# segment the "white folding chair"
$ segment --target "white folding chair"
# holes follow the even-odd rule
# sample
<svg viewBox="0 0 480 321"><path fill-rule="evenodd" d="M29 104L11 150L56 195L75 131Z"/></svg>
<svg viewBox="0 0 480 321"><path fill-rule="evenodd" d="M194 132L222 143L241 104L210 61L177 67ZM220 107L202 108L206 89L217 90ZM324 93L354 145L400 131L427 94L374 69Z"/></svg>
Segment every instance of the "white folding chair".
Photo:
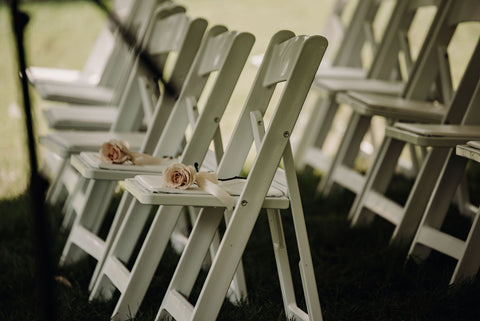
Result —
<svg viewBox="0 0 480 321"><path fill-rule="evenodd" d="M376 13L382 0L366 0L362 1L342 0L337 0L327 21L322 30L322 35L328 39L330 44L317 73L319 77L348 78L362 78L366 76L365 63L359 53L363 47L367 47L374 52L378 44L373 34L372 25ZM250 62L258 68L263 58L263 54L251 56Z"/></svg>
<svg viewBox="0 0 480 321"><path fill-rule="evenodd" d="M33 68L27 72L37 91L43 99L71 103L88 105L97 104L117 104L133 64L134 58L131 51L117 28L113 27L114 31L111 31L113 24L108 21L100 36L101 36L94 48L92 55L77 78L70 77L68 81L43 81L35 80L35 72L40 70ZM166 7L177 6L169 1L146 0L133 3L129 15L123 23L126 28L138 41L142 41L143 35L150 18L158 5ZM98 57L98 51L105 58ZM59 77L66 72L62 71Z"/></svg>
<svg viewBox="0 0 480 321"><path fill-rule="evenodd" d="M318 88L324 93L315 104L314 109L297 146L295 148L295 157L298 167L302 168L307 165L320 170L324 174L318 188L319 192L327 195L336 179L332 177L338 158L343 158L344 151L338 148L332 152L330 147L326 147L328 135L339 130L334 128L334 120L345 115L339 115L340 105L344 101L338 101L338 97L343 93L350 90L365 92L377 93L400 96L405 87L405 83L411 75L413 60L410 46L407 36L415 17L421 13L420 9L428 7L438 7L441 2L436 0L428 1L410 0L406 1L397 1L390 13L390 17L383 33L382 39L374 55L373 60L366 77L362 79L337 79L317 77L314 88ZM357 129L354 137L348 137L348 141L355 140L359 145L370 128L370 122ZM370 131L372 138L372 147L374 147L376 138L374 133ZM405 61L405 72L401 72L401 61ZM345 126L345 130L350 129L354 124L350 123ZM340 139L347 140L348 131ZM380 15L377 19L386 18ZM385 1L381 2L386 5Z"/></svg>
<svg viewBox="0 0 480 321"><path fill-rule="evenodd" d="M153 99L157 99L155 89L151 83L155 77L144 67L138 57L129 79L127 89L124 93L115 122L109 132L67 131L56 131L40 137L40 142L50 150L61 156L63 161L60 171L50 188L46 200L53 204L58 203L66 187L69 194L75 186L71 179L64 180L64 175L68 175L71 169L68 164L70 155L85 151L98 151L104 141L114 138L129 142L131 150L138 151L141 147L145 136L145 132L138 132L144 118L151 119L154 111ZM155 60L160 69L164 70L168 57L181 52L174 61L169 60L174 64L172 71L166 85L177 90L181 87L196 54L207 24L204 19L193 19L182 13L164 16L164 12L160 10L155 18L155 22L150 27L148 52ZM161 116L157 122L156 127L160 132L177 98L172 94L164 94L162 108L159 112Z"/></svg>
<svg viewBox="0 0 480 321"><path fill-rule="evenodd" d="M189 147L196 149L196 153L206 153L200 147L206 150L212 140L220 138L219 133L212 126L212 120L218 124L221 118L253 44L254 37L250 34L231 31L227 31L225 27L215 26L207 33L181 91L165 128L160 135L153 133L158 131L154 123L145 140L142 151L153 153L158 157L168 156L176 157L184 142L188 127L194 128L193 135L198 136L200 140L195 146ZM98 231L105 215L106 207L109 204L118 181L133 177L139 173L160 173L166 165L145 166L121 165L125 168L102 168L101 163L91 163L90 158L95 156L99 153L83 153L79 155L73 155L71 159L72 164L83 176L88 182L88 193L76 196L85 200L80 208L74 209L77 215L65 245L60 264L72 263L77 261L86 252L98 260L100 268L102 263L101 258L105 255L106 249L103 241L98 236ZM122 206L118 208L114 226L118 227L122 220L123 215L132 199L126 192L121 202ZM208 79L216 74L211 90L205 89ZM200 109L197 102L206 97L207 104ZM110 239L117 233L112 230L109 234ZM158 145L154 150L151 145L158 141ZM219 148L218 153L220 158L223 150ZM214 160L210 166L216 167ZM164 100L160 99L160 106Z"/></svg>
<svg viewBox="0 0 480 321"><path fill-rule="evenodd" d="M225 27L215 26L207 33L194 63L188 75L181 93L155 149L154 155L159 156L167 155L176 156L183 142L189 123L193 131L181 158L195 158L200 162L206 154L212 140L215 142L215 151L220 159L223 152L221 138L218 126L237 81L253 45L254 38L251 34L232 31L227 31ZM75 262L85 251L98 260L97 267L92 278L92 285L103 264L107 252L117 234L125 215L134 214L134 219L138 219L138 213L131 210L140 204L134 204L133 199L128 193L124 193L121 203L117 211L105 243L97 235L104 213L100 213L90 207L88 212L84 212L78 215L66 243L60 264ZM90 166L81 160L81 156L72 157L72 161L83 174L96 179L90 181L89 186L93 187L107 184L111 186L110 197L118 180L134 176L137 169L130 167L130 171L123 171L103 170ZM125 283L121 286L116 284L122 293L114 313L125 314L126 302L138 300L135 296L140 296L140 301L145 293L138 293L139 284L132 279L131 284ZM88 195L93 204L105 198L95 194ZM215 79L210 90L204 88L213 73ZM196 104L202 97L203 90L207 98L203 107ZM122 251L132 250L131 235L130 244L122 248ZM135 307L130 306L128 313L134 315L136 311ZM146 275L142 273L142 278L149 279ZM210 166L216 167L214 160ZM157 174L162 172L157 167ZM137 227L142 225L136 221ZM146 291L148 280L144 289Z"/></svg>
<svg viewBox="0 0 480 321"><path fill-rule="evenodd" d="M109 77L115 80L112 84L114 88L104 82L90 91L94 96L98 93L106 92L109 96L103 102L109 102L109 105L88 105L88 109L85 109L86 105L82 104L67 104L48 106L42 109L43 114L49 127L53 129L70 130L109 130L117 116L123 93L127 90L129 77L135 67L136 53L124 43L121 43L124 52L121 59L111 58L116 64L111 68L116 70L111 72L105 71L105 74L116 74ZM185 12L185 8L177 5L169 1L163 1L155 7L152 7L148 1L139 6L145 9L149 9L148 14L144 14L145 17L141 23L140 30L137 37L142 49L148 51L148 41L151 36L152 22L154 16L158 18L159 14L157 11L161 11L163 15L167 16L177 13ZM88 86L70 86L73 91L83 88L88 91ZM155 84L148 83L144 86L150 86L155 89ZM144 120L144 127L148 124L148 120ZM86 100L93 96L83 96ZM79 95L73 94L74 98ZM117 53L119 56L122 52Z"/></svg>
<svg viewBox="0 0 480 321"><path fill-rule="evenodd" d="M341 25L342 16L344 15L348 5L351 5L352 1L338 0L330 17L324 29L324 35L335 47L331 47L327 50L326 55L318 71L318 77L362 78L366 76L366 64L359 53L365 47L374 52L376 51L378 44L374 36L373 27L373 23L382 0L374 0L360 1L356 2L348 24L344 26Z"/></svg>
<svg viewBox="0 0 480 321"><path fill-rule="evenodd" d="M112 57L116 62L116 70L115 81L117 82L114 89L108 88L107 92L114 95L113 100L107 105L89 105L87 110L85 105L73 104L48 106L42 109L43 114L49 127L53 129L70 130L106 130L110 129L116 118L119 111L120 98L127 89L129 76L135 67L135 52L128 48L127 44L123 44L125 50L123 61L116 60ZM148 51L148 42L152 32L152 24L154 24L154 17L158 18L160 14L166 16L175 14L185 12L184 8L166 0L156 7L150 9L149 13L142 23L141 29L138 33L143 50ZM108 86L103 84L91 91L102 91ZM147 84L144 86L150 86L155 87L155 84ZM145 120L143 125L147 125L149 120ZM72 87L78 88L82 86Z"/></svg>
<svg viewBox="0 0 480 321"><path fill-rule="evenodd" d="M102 28L82 70L77 70L47 67L31 66L27 68L27 75L28 79L33 86L44 83L59 83L67 85L75 85L77 82L95 85L99 84L102 74L110 60L110 56L114 56L114 51L120 49L115 44L115 32L108 21ZM135 13L138 5L137 1L128 1L124 4L114 3L114 14L120 17L123 23L128 24Z"/></svg>
<svg viewBox="0 0 480 321"><path fill-rule="evenodd" d="M363 107L388 116L393 120L406 119L409 115L414 116L428 103L413 99L420 99L427 95L438 74L445 102L450 105L443 117L443 124L430 127L423 125L398 123L387 128L383 142L368 173L363 188L359 191L349 214L353 225L368 222L374 214L383 217L396 226L392 236L392 242L410 244L423 214L437 178L448 154L448 148L440 143L442 139L436 136L436 132L447 124L459 124L465 112L480 74L478 62L480 58L480 46L478 42L470 57L470 62L454 95L451 83L448 55L446 51L454 33L461 22L478 21L479 3L470 0L448 2L442 18L443 22L437 25L431 36L432 42L425 47L422 60L422 72L416 73L406 99L391 100L381 96L351 96L355 99L359 97L365 101L368 97L371 104L357 103ZM429 148L405 205L401 206L389 198L385 193L393 174L402 150L406 143L409 143ZM432 103L432 108L440 108L439 104ZM473 135L463 141L474 139ZM455 143L460 143L457 136Z"/></svg>
<svg viewBox="0 0 480 321"><path fill-rule="evenodd" d="M195 306L191 305L187 300L203 261L217 233L217 227L225 211L224 204L211 195L184 193L153 193L139 183L141 178L126 180L126 189L142 203L160 205L131 271L119 266L119 261L129 258L121 255L121 250L114 242L92 293L94 297L108 289L114 270L122 271L131 288L140 283L143 288L147 286L156 269L183 206L194 206L202 208L193 229L159 313L159 317L167 310L175 319L212 320L216 318L237 269L241 267L240 258L262 206L268 210L275 252L287 318L318 320L322 318L307 236L289 141L290 136L327 44L324 37L295 36L290 31L279 31L271 40L253 86L230 141L217 171L219 178L230 178L240 174L252 144L255 140L258 152L251 170L246 181L240 180L244 185L235 198L235 210L225 212L230 219L211 266L205 285ZM280 211L291 205L300 256L300 267L307 307L307 312L302 311L296 303L281 222ZM277 84L285 81L283 91L266 133L264 133L264 115ZM126 217L115 241L123 242L137 224L143 211L140 206L130 217ZM134 308L141 302L132 298L117 315L117 319L125 319L129 308ZM197 161L195 155L185 155L180 161L185 164L192 164ZM280 196L266 196L271 186L285 192ZM275 174L283 156L285 173ZM278 182L272 183L274 176L278 178ZM127 281L120 282L116 283L125 285ZM154 176L154 181L162 176Z"/></svg>
<svg viewBox="0 0 480 321"><path fill-rule="evenodd" d="M480 139L480 82L479 78L480 70L477 70L477 76L476 87L473 78L471 87L476 88L470 103L465 102L468 108L460 124L456 122L441 126L415 125L416 129L435 130L436 137L421 137L425 135L417 135L433 147L431 153L435 150L442 149L443 153L441 169L436 173L428 173L424 175L435 175L434 186L428 198L428 202L410 248L409 257L417 261L424 260L433 249L457 260L451 279L450 284L468 279L475 276L480 266L480 255L478 208L472 205L472 220L466 238L462 239L442 229L448 209L454 199L458 188L464 178L468 159L478 160L478 143L466 141L470 139ZM456 147L456 144L464 144L468 144ZM455 146L458 156L455 154Z"/></svg>
<svg viewBox="0 0 480 321"><path fill-rule="evenodd" d="M471 225L465 240L446 235L443 235L437 238L443 241L444 246L435 246L434 249L452 257L457 260L456 266L451 278L450 283L473 278L478 272L480 265L480 258L479 254L480 244L480 210L478 210L472 220ZM458 145L456 149L457 155L470 159L476 162L480 161L480 141L472 141L464 145ZM424 246L430 246L428 241L423 241L421 234L425 234L424 229L429 227L435 230L436 221L433 225L428 217L422 221L423 230L419 230L409 254L414 258L418 258L419 256L417 248L420 244ZM419 257L423 259L426 252Z"/></svg>

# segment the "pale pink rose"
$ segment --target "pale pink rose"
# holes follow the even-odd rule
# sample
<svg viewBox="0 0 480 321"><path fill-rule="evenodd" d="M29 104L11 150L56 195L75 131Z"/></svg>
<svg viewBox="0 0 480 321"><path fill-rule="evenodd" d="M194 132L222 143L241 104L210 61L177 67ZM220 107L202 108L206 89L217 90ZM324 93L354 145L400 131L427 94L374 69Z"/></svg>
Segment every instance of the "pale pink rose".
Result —
<svg viewBox="0 0 480 321"><path fill-rule="evenodd" d="M128 148L128 143L117 140L113 139L104 143L100 150L101 160L107 163L121 164L129 160L132 160L132 156Z"/></svg>
<svg viewBox="0 0 480 321"><path fill-rule="evenodd" d="M194 184L196 179L196 172L194 167L190 165L186 165L179 163L173 163L165 168L163 172L163 184L165 187L179 189L186 189Z"/></svg>

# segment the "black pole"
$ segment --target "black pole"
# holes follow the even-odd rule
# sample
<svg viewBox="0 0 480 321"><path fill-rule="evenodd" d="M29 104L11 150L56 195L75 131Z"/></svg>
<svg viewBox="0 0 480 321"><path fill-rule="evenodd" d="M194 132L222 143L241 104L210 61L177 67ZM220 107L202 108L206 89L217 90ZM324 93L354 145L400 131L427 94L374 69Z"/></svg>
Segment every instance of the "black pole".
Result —
<svg viewBox="0 0 480 321"><path fill-rule="evenodd" d="M17 0L9 0L11 12L12 25L16 43L18 58L18 64L24 104L25 124L27 135L29 154L31 176L30 177L29 192L34 225L34 245L36 252L38 294L40 306L39 311L40 320L51 321L55 321L54 299L55 301L54 290L53 267L51 260L50 245L50 231L45 209L45 191L46 183L40 175L38 171L38 167L34 128L32 117L31 105L26 74L26 63L24 47L24 30L29 20L28 14L19 10Z"/></svg>

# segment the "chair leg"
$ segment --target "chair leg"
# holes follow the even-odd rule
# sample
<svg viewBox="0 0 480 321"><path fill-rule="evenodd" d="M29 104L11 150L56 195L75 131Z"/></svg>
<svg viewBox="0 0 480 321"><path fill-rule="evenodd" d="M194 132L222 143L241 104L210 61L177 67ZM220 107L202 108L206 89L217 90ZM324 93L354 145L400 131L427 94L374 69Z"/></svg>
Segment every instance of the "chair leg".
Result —
<svg viewBox="0 0 480 321"><path fill-rule="evenodd" d="M75 219L75 208L74 204L77 202L75 200L80 197L82 197L82 193L85 193L86 189L88 185L88 179L81 176L76 184L74 189L72 193L68 196L64 204L63 211L65 213L62 222L62 231L66 231L70 230Z"/></svg>
<svg viewBox="0 0 480 321"><path fill-rule="evenodd" d="M170 239L171 234L182 210L182 206L161 206L157 212L130 273L127 284L118 301L112 315L113 320L126 320L129 318L134 317L146 292Z"/></svg>
<svg viewBox="0 0 480 321"><path fill-rule="evenodd" d="M311 318L298 308L296 301L289 261L282 223L281 215L279 210L272 210L267 210L270 229L271 233L277 268L285 311L287 319L293 319L297 316L303 319L317 320L321 320L320 306L318 301L318 309L317 313L313 313ZM316 281L309 276L313 275L313 266L305 263L302 256L302 252L298 243L301 258L300 261L300 267L302 279L302 283L304 288L307 305L310 311L312 305L311 298L309 295L311 291L308 291L308 287L311 286L315 289L313 297L318 299L318 294L316 291ZM305 271L305 267L307 267L310 271ZM320 316L320 318L316 318L315 316Z"/></svg>
<svg viewBox="0 0 480 321"><path fill-rule="evenodd" d="M459 208L459 212L464 216L472 218L475 217L476 213L476 207L471 204L469 194L467 176L463 175L461 183L460 183L456 193L455 198L454 200L458 207Z"/></svg>
<svg viewBox="0 0 480 321"><path fill-rule="evenodd" d="M439 231L444 221L449 207L452 201L463 176L467 162L467 159L455 156L455 151L451 149L446 165L437 181L437 183L428 204L409 251L409 255L416 260L423 260L427 258L431 251L428 243L424 245L418 242L418 238L424 226L438 230Z"/></svg>
<svg viewBox="0 0 480 321"><path fill-rule="evenodd" d="M89 285L89 291L91 292L95 284L104 262L105 258L111 247L115 237L119 230L123 220L125 217L128 209L128 205L131 203L134 198L133 195L127 192L124 192L116 212L107 236L105 240L104 252L102 256L97 263Z"/></svg>
<svg viewBox="0 0 480 321"><path fill-rule="evenodd" d="M341 141L339 148L332 161L328 170L324 174L318 187L318 191L326 196L330 193L334 183L339 183L346 188L355 190L359 188L352 185L348 187L342 179L336 180L335 175L340 175L339 172L340 167L345 167L353 170L355 160L359 152L361 143L370 126L371 120L371 116L366 116L353 112L350 118L347 129Z"/></svg>
<svg viewBox="0 0 480 321"><path fill-rule="evenodd" d="M173 291L179 293L185 297L189 296L202 266L203 261L209 250L211 242L217 232L217 228L221 221L223 216L223 209L219 208L205 208L200 212L190 235L186 246L181 256L174 274L171 280L165 296L156 318L156 320L162 320L168 311L171 315L176 315L175 307L171 307L169 303L170 296Z"/></svg>
<svg viewBox="0 0 480 321"><path fill-rule="evenodd" d="M300 259L299 266L300 273L304 295L306 302L308 315L303 311L298 308L298 306L289 304L289 309L285 310L287 316L297 317L301 319L317 320L322 321L322 316L313 266L302 204L297 178L294 168L294 162L289 141L288 142L283 156L286 178L289 192L292 216ZM285 244L281 222L280 211L276 210L276 214L269 213L269 220L270 224L277 222L275 231L280 231L278 240L283 241L278 244ZM284 255L287 262L282 262L277 259L277 267L282 263L288 263L288 258L285 247ZM272 232L272 240L274 243L274 248L277 248L274 236ZM280 268L278 268L279 273L280 278Z"/></svg>
<svg viewBox="0 0 480 321"><path fill-rule="evenodd" d="M462 257L457 263L457 264L451 279L450 284L457 282L461 280L466 280L474 277L478 272L480 265L480 211L475 217L472 224L470 231L466 240L466 247Z"/></svg>
<svg viewBox="0 0 480 321"><path fill-rule="evenodd" d="M351 226L354 226L371 222L373 218L373 214L367 207L367 199L371 193L384 194L392 178L401 153L405 144L404 142L390 138L392 137L385 137L377 152L372 165L367 173L364 185L361 191L357 194L349 213L348 218L351 222Z"/></svg>
<svg viewBox="0 0 480 321"><path fill-rule="evenodd" d="M67 239L60 261L60 265L69 264L76 262L86 255L85 251L76 246L72 238L77 231L73 231L80 228L85 229L96 235L97 235L105 216L113 196L113 193L117 183L116 181L92 181L89 182L85 197L86 203L84 203L79 213L76 215L72 230ZM98 254L89 253L94 256Z"/></svg>
<svg viewBox="0 0 480 321"><path fill-rule="evenodd" d="M227 295L229 301L235 304L242 301L246 302L248 301L247 294L247 288L244 270L242 260L239 261L236 272L231 282ZM218 229L211 242L210 247L210 266L214 259L219 247L221 239ZM225 221L227 225L231 218L232 212L225 210L223 211Z"/></svg>
<svg viewBox="0 0 480 321"><path fill-rule="evenodd" d="M394 231L391 239L391 243L402 244L410 244L412 241L436 183L437 179L441 172L448 157L449 149L445 148L432 148L424 162L416 179L403 210L403 214L401 219Z"/></svg>
<svg viewBox="0 0 480 321"><path fill-rule="evenodd" d="M329 132L338 109L338 104L335 100L335 95L330 95L326 97L322 96L318 97L312 110L309 120L295 151L296 168L303 168L307 162L305 159L309 149L314 148L321 149L323 146Z"/></svg>
<svg viewBox="0 0 480 321"><path fill-rule="evenodd" d="M144 205L135 200L133 200L128 207L123 220L119 219L115 223L120 223L120 227L116 226L112 227L107 238L108 241L105 247L109 249L99 261L101 267L90 295L89 300L100 298L109 299L113 293L114 289L107 280L107 261L111 258L115 258L122 262L127 262L131 256L152 208L150 205ZM118 229L116 236L113 232Z"/></svg>
<svg viewBox="0 0 480 321"><path fill-rule="evenodd" d="M61 200L62 199L66 196L65 193L65 188L62 183L63 179L64 172L66 171L66 167L69 166L67 160L63 159L62 162L61 166L59 168L58 172L55 176L55 178L48 190L46 196L46 202L51 205L53 206L58 205Z"/></svg>

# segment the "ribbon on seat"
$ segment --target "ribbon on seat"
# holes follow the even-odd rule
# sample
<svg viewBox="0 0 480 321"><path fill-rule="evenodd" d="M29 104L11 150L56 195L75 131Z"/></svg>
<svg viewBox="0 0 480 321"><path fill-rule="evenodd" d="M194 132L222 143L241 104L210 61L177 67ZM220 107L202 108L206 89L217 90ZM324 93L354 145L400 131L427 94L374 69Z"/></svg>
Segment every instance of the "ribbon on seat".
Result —
<svg viewBox="0 0 480 321"><path fill-rule="evenodd" d="M218 185L218 178L216 173L212 172L197 172L193 166L179 163L173 163L165 168L163 172L163 183L164 187L178 189L187 189L194 184L195 184L202 190L214 196L222 202L226 206L229 211L233 210L234 200L230 194Z"/></svg>

